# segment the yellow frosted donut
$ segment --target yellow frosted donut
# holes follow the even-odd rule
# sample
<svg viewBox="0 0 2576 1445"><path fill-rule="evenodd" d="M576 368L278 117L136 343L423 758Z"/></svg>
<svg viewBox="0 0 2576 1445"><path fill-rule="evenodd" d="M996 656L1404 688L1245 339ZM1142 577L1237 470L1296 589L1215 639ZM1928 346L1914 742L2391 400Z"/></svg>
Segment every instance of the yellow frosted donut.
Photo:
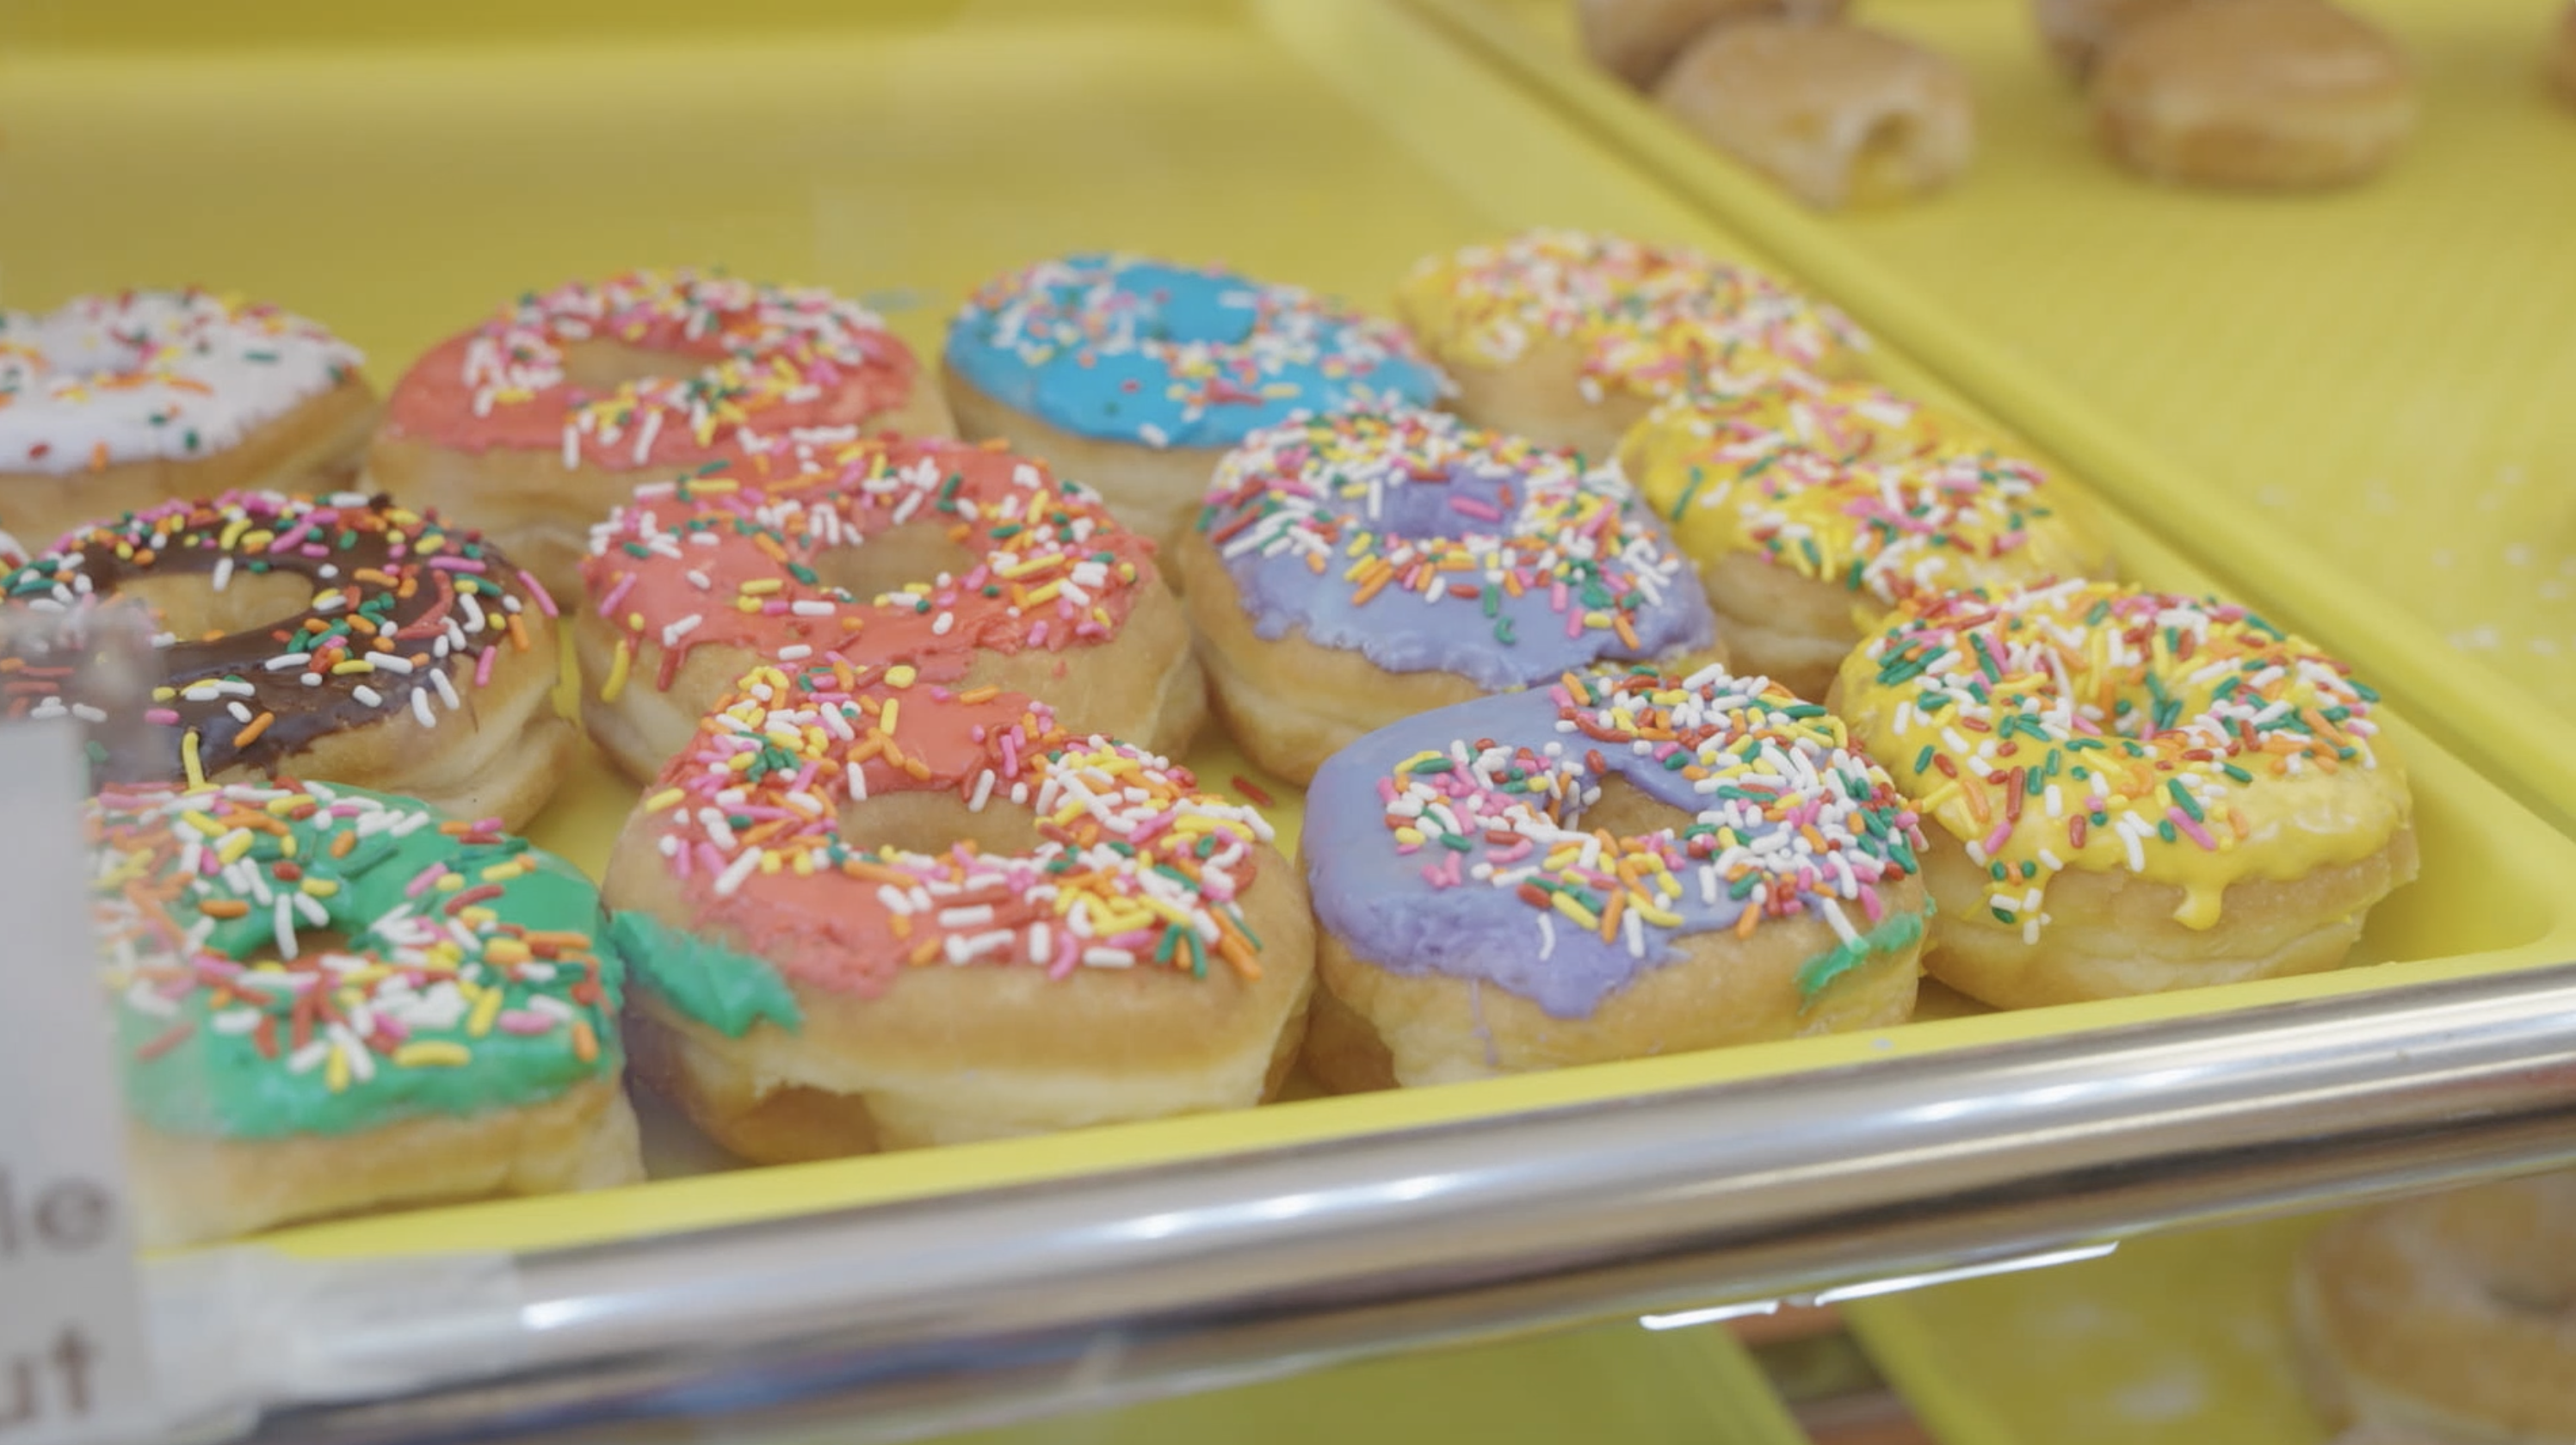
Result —
<svg viewBox="0 0 2576 1445"><path fill-rule="evenodd" d="M1938 905L1927 969L1949 985L1991 1004L2014 1008L2327 970L2342 963L2370 908L2416 873L2405 772L2379 736L2373 693L2333 658L2236 605L2109 584L2071 581L2024 591L1916 594L1843 663L1832 704L1928 820L1924 875Z"/></svg>
<svg viewBox="0 0 2576 1445"><path fill-rule="evenodd" d="M1476 425L1578 450L1595 460L1612 454L1622 434L1662 400L1697 390L1740 392L1786 377L1856 374L1865 339L1844 315L1751 268L1724 262L1695 250L1575 231L1539 230L1421 260L1401 284L1395 301L1400 318L1458 386L1455 411Z"/></svg>
<svg viewBox="0 0 2576 1445"><path fill-rule="evenodd" d="M1619 454L1623 470L1696 562L1740 673L1768 675L1810 699L1824 696L1843 660L1900 597L1916 590L2034 583L2059 577L2112 575L2109 553L2092 534L2083 500L2032 463L2001 453L1991 440L1873 385L1830 382L1769 387L1742 398L1678 400L1660 407L1628 435Z"/></svg>

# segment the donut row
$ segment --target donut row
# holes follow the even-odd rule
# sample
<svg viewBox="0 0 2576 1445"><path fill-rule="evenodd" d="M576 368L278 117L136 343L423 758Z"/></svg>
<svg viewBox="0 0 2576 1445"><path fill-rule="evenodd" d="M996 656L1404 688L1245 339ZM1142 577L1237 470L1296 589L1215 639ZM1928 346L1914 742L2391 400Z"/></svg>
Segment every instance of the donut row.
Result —
<svg viewBox="0 0 2576 1445"><path fill-rule="evenodd" d="M63 527L4 507L0 518L58 540L1 579L0 695L11 712L117 728L92 820L142 1151L185 1187L162 1236L207 1238L355 1208L638 1178L620 1076L632 1070L745 1159L800 1160L1244 1106L1277 1096L1296 1063L1331 1090L1413 1085L1904 1021L1924 973L2009 1007L2333 967L2415 860L2404 776L2344 666L2238 607L2120 585L2082 496L1978 429L1866 382L1866 341L1844 318L1756 273L1680 248L1544 230L1426 260L1398 290L1399 324L1227 272L1107 254L1042 262L977 290L952 323L938 389L874 317L829 293L659 273L535 294L420 360L393 391L357 482L347 448L268 489L184 495L197 467L355 386L352 356L302 321L198 294L83 303L0 336L97 335L127 370L33 344L0 403L0 436L62 490L149 458L182 493ZM517 840L584 733L640 785L599 886ZM1220 797L1176 763L1211 708L1263 770L1307 787L1301 863L1281 857L1254 784ZM139 719L101 654L138 601L161 676ZM578 727L548 700L567 647L580 675Z"/></svg>

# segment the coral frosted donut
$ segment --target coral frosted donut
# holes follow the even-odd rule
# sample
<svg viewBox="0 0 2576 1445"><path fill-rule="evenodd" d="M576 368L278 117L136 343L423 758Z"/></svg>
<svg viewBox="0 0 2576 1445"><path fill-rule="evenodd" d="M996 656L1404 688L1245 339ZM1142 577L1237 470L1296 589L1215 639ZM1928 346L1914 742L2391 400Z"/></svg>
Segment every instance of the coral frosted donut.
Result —
<svg viewBox="0 0 2576 1445"><path fill-rule="evenodd" d="M2293 1311L2308 1372L2330 1415L2393 1431L2404 1439L2546 1445L2576 1438L2576 1175L2556 1173L2397 1202L2355 1214L2330 1226L2303 1251L2293 1285Z"/></svg>
<svg viewBox="0 0 2576 1445"><path fill-rule="evenodd" d="M2130 22L2114 33L2089 86L2097 135L2115 158L2156 181L2264 188L2328 187L2361 180L2383 168L2414 129L2418 108L2410 62L2396 43L2374 25L2323 0L2187 0Z"/></svg>
<svg viewBox="0 0 2576 1445"><path fill-rule="evenodd" d="M0 704L11 715L108 718L104 698L83 697L70 668L123 601L141 602L154 617L160 682L144 717L164 740L146 756L116 756L110 765L118 774L241 782L281 772L414 796L458 818L523 823L545 803L578 745L578 734L551 706L559 662L551 609L539 588L475 535L379 498L344 493L316 499L243 491L204 501L169 503L79 532L0 580L0 601L14 624L0 666Z"/></svg>
<svg viewBox="0 0 2576 1445"><path fill-rule="evenodd" d="M1738 671L1775 677L1804 697L1823 698L1843 660L1900 596L1918 590L2110 575L2108 552L2091 536L2082 501L2031 463L1999 453L1989 441L1881 389L1855 382L1773 388L1736 400L1677 401L1660 408L1628 436L1620 451L1622 470L1658 513L1670 520L1721 619Z"/></svg>
<svg viewBox="0 0 2576 1445"><path fill-rule="evenodd" d="M1472 428L1440 413L1408 411L1301 418L1256 433L1223 462L1198 526L1179 550L1188 598L1218 702L1234 737L1260 766L1302 784L1328 756L1381 725L1485 693L1538 684L1601 661L1657 661L1683 671L1721 658L1708 607L1670 539L1613 468L1586 470L1575 455Z"/></svg>
<svg viewBox="0 0 2576 1445"><path fill-rule="evenodd" d="M2377 698L2334 659L2238 606L2102 583L2067 582L2024 592L1973 590L1909 598L1842 667L1833 705L1928 818L1925 877L1940 907L1927 966L1942 981L1988 1003L2015 1008L2334 969L2343 962L2371 907L2416 875L2408 784L2373 715Z"/></svg>
<svg viewBox="0 0 2576 1445"><path fill-rule="evenodd" d="M317 324L271 307L188 290L82 297L43 315L0 311L0 523L38 547L83 522L239 487L323 492L349 483L377 417L375 399L358 372L361 354Z"/></svg>
<svg viewBox="0 0 2576 1445"><path fill-rule="evenodd" d="M842 656L958 689L992 685L1046 697L1067 731L1133 737L1166 754L1184 750L1204 715L1204 687L1184 613L1159 574L1147 541L1117 525L1095 495L998 446L849 437L800 443L771 478L727 472L644 486L595 533L583 577L592 602L575 621L590 734L632 773L648 779L683 746L719 696L756 663Z"/></svg>
<svg viewBox="0 0 2576 1445"><path fill-rule="evenodd" d="M568 602L575 595L588 532L641 481L740 455L744 445L804 427L854 426L932 437L952 431L945 405L909 350L867 309L822 289L761 285L736 278L679 270L636 272L530 295L418 359L395 387L368 462L373 481L414 505L432 506L487 533Z"/></svg>
<svg viewBox="0 0 2576 1445"><path fill-rule="evenodd" d="M949 328L944 368L949 398L965 437L1004 439L1097 487L1126 524L1168 545L1186 532L1221 454L1254 430L1298 413L1430 404L1445 393L1446 380L1417 354L1401 329L1300 288L1257 281L1225 268L1191 266L1108 252L1049 259L988 282L965 303Z"/></svg>
<svg viewBox="0 0 2576 1445"><path fill-rule="evenodd" d="M234 784L196 791L108 786L91 807L98 915L129 1109L143 1234L155 1246L211 1240L301 1220L398 1205L604 1186L641 1180L635 1123L620 1085L621 963L600 946L598 890L571 867L512 836L447 821L410 800L320 784Z"/></svg>
<svg viewBox="0 0 2576 1445"><path fill-rule="evenodd" d="M1713 29L1688 45L1654 89L1656 102L1705 140L1774 179L1810 206L1827 209L1901 201L1936 192L1968 167L1974 145L1974 105L1969 78L1957 61L1896 36L1850 24L1816 25L1788 19L1762 19Z"/></svg>
<svg viewBox="0 0 2576 1445"><path fill-rule="evenodd" d="M1336 1090L1419 1085L1902 1022L1912 1015L1928 901L1915 871L1920 838L1911 809L1825 710L1763 682L1708 669L1684 679L1646 669L1569 677L1554 688L1485 697L1374 732L1325 764L1309 791L1302 849L1320 927L1319 989L1306 1054L1311 1073Z"/></svg>
<svg viewBox="0 0 2576 1445"><path fill-rule="evenodd" d="M1043 703L991 689L862 688L854 668L810 663L757 671L712 714L621 833L606 878L618 937L638 980L630 1033L638 1068L724 1145L751 1159L791 1161L1253 1105L1277 1089L1297 1051L1312 977L1312 930L1300 879L1271 849L1269 827L1252 809L1197 792L1189 772L1124 744L1064 735Z"/></svg>
<svg viewBox="0 0 2576 1445"><path fill-rule="evenodd" d="M1458 413L1480 425L1607 458L1623 433L1660 400L1694 391L1740 391L1788 377L1855 372L1861 334L1833 308L1808 300L1759 272L1690 250L1589 233L1541 229L1421 261L1398 289L1397 312L1459 386Z"/></svg>

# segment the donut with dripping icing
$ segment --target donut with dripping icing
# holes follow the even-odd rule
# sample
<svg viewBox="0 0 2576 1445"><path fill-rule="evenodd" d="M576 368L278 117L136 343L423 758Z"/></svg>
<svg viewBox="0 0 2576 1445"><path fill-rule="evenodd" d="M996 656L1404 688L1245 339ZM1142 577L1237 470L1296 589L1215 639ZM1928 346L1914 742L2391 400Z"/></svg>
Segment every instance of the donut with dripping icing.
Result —
<svg viewBox="0 0 2576 1445"><path fill-rule="evenodd" d="M1096 494L996 445L806 433L744 466L641 487L594 532L583 572L588 601L574 622L589 733L635 777L649 779L684 746L717 699L757 662L797 665L846 657L875 677L890 671L956 690L991 686L1046 697L1065 730L1135 738L1164 755L1183 752L1204 716L1204 682L1181 607L1161 578L1150 543L1116 523Z"/></svg>
<svg viewBox="0 0 2576 1445"><path fill-rule="evenodd" d="M1256 432L1222 462L1197 526L1178 552L1188 600L1219 709L1249 758L1274 774L1303 784L1332 753L1396 720L1487 693L1537 685L1600 662L1652 662L1683 672L1726 656L1688 564L1615 468L1586 469L1574 454L1469 427L1442 413L1405 410L1302 417Z"/></svg>
<svg viewBox="0 0 2576 1445"><path fill-rule="evenodd" d="M12 716L75 716L93 724L130 725L111 690L76 665L137 602L151 619L158 681L142 717L153 745L109 752L112 776L234 783L286 774L414 797L457 818L520 826L543 806L579 748L578 733L551 705L559 665L553 610L542 588L478 535L382 498L350 493L311 498L236 491L209 500L171 502L71 533L0 581L0 703Z"/></svg>
<svg viewBox="0 0 2576 1445"><path fill-rule="evenodd" d="M2563 1171L2401 1201L2353 1214L2329 1226L2301 1253L2292 1287L2293 1318L2311 1390L2338 1425L2350 1421L2390 1432L2386 1438L2482 1445L2543 1445L2576 1437L2576 1176Z"/></svg>
<svg viewBox="0 0 2576 1445"><path fill-rule="evenodd" d="M1771 683L1709 668L1686 677L1642 669L1570 675L1553 687L1486 697L1415 717L1368 735L1324 764L1308 793L1302 850L1320 929L1317 996L1305 1056L1310 1074L1337 1091L1417 1086L1903 1022L1912 1015L1929 902L1916 872L1916 818L1881 770L1847 742L1838 720Z"/></svg>
<svg viewBox="0 0 2576 1445"><path fill-rule="evenodd" d="M1299 413L1431 404L1447 393L1447 380L1417 353L1401 329L1301 288L1262 282L1221 267L1185 265L1122 253L1087 253L1045 260L990 281L964 303L948 331L944 373L949 399L966 437L1002 440L1096 486L1127 525L1168 546L1188 531L1219 458L1253 431Z"/></svg>
<svg viewBox="0 0 2576 1445"><path fill-rule="evenodd" d="M1537 230L1421 260L1398 288L1396 311L1426 351L1457 381L1456 412L1477 425L1607 459L1623 434L1661 400L1702 390L1731 394L1795 377L1854 375L1866 338L1835 309L1800 295L1764 274L1690 249L1567 230Z"/></svg>
<svg viewBox="0 0 2576 1445"><path fill-rule="evenodd" d="M191 289L80 297L41 315L0 310L0 523L37 547L86 522L237 488L319 493L351 484L380 409L359 370L361 354L318 324L277 308Z"/></svg>
<svg viewBox="0 0 2576 1445"><path fill-rule="evenodd" d="M1273 850L1269 825L1252 808L1200 792L1187 770L1130 745L1065 733L1046 704L988 686L958 692L833 660L758 668L712 710L623 828L605 876L614 933L637 978L629 1035L638 1071L729 1150L761 1162L811 1159L1250 1106L1276 1093L1297 1053L1313 974L1312 926L1300 877Z"/></svg>
<svg viewBox="0 0 2576 1445"><path fill-rule="evenodd" d="M1926 818L1925 878L1939 907L1926 967L1945 984L1992 1005L2019 1008L2330 970L2344 963L2372 907L2415 876L2418 860L2405 770L2382 732L2377 695L2328 654L2237 605L2108 583L2071 581L2021 591L1976 589L1908 596L1844 663L1830 703Z"/></svg>
<svg viewBox="0 0 2576 1445"><path fill-rule="evenodd" d="M374 484L484 530L567 603L576 596L588 532L639 483L741 456L746 445L805 427L850 427L920 436L947 436L954 430L937 388L926 384L912 352L863 306L818 288L777 286L685 270L633 272L529 295L421 357L395 386L367 461Z"/></svg>
<svg viewBox="0 0 2576 1445"><path fill-rule="evenodd" d="M95 905L132 1140L141 1236L155 1248L216 1240L301 1221L393 1207L641 1182L636 1125L621 1086L623 966L604 946L597 888L567 864L489 827L452 822L411 800L325 784L259 781L192 790L111 784L89 806Z"/></svg>
<svg viewBox="0 0 2576 1445"><path fill-rule="evenodd" d="M1683 399L1659 407L1622 442L1619 466L1692 556L1741 672L1778 678L1803 697L1822 699L1847 655L1899 597L1918 590L2114 575L2108 551L2095 538L2088 502L2034 463L2010 455L1980 434L1879 388L1858 382L1773 387L1738 399Z"/></svg>

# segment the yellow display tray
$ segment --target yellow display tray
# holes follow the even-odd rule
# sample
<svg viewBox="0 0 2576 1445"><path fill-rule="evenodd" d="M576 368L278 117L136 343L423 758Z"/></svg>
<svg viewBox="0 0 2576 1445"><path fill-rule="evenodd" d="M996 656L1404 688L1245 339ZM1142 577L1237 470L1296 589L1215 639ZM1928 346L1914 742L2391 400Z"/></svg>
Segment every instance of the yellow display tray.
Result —
<svg viewBox="0 0 2576 1445"><path fill-rule="evenodd" d="M2296 1250L2323 1220L2309 1218L2137 1239L2101 1260L1956 1284L1847 1304L1844 1317L1880 1369L1944 1445L2313 1445L2329 1435L2300 1388L2290 1323L2289 1284Z"/></svg>
<svg viewBox="0 0 2576 1445"><path fill-rule="evenodd" d="M1976 162L1952 188L1924 203L1832 215L1808 211L1754 172L1708 147L1581 57L1567 0L1413 0L1462 40L1720 221L1766 247L2109 493L2160 517L2232 585L2265 593L2291 623L2366 659L2430 727L2567 822L2576 815L2576 440L2576 186L2576 111L2547 95L2542 61L2560 6L2545 0L2343 0L2393 33L2414 57L2424 103L2420 130L2389 172L2350 191L2297 195L2222 193L2155 186L2121 170L2094 148L2082 97L2043 57L2024 0L1870 0L1860 17L1952 56L1969 71L1979 112Z"/></svg>
<svg viewBox="0 0 2576 1445"><path fill-rule="evenodd" d="M1237 1445L1414 1445L1427 1441L1474 1441L1505 1445L1801 1445L1805 1438L1745 1352L1721 1329L1707 1327L1655 1333L1625 1324L1345 1366L1310 1375L1092 1414L1052 1417L1041 1424L946 1437L940 1445L1189 1445L1217 1440Z"/></svg>
<svg viewBox="0 0 2576 1445"><path fill-rule="evenodd" d="M743 30L711 6L637 5L318 10L281 3L225 8L222 33L200 10L169 8L136 45L85 6L0 48L1 279L10 305L44 305L75 292L195 280L271 298L344 329L384 384L420 349L532 285L639 264L720 263L742 274L826 284L876 301L926 353L959 295L984 277L1048 252L1109 244L1232 262L1253 272L1377 302L1416 256L1537 223L1588 226L1752 256L1841 293L1836 278L1761 252L1452 43L1420 11L1362 0L882 6L844 20L802 11ZM1900 1029L981 1145L687 1178L588 1195L490 1203L319 1225L271 1237L308 1255L547 1248L1204 1157L2358 991L2576 959L2576 847L2398 716L2387 732L2415 779L2424 875L2372 917L2354 969L2328 976L2014 1015L1945 1018ZM2154 494L2110 487L2111 539L2133 575L2178 589L2211 586L2215 542ZM533 829L543 843L594 869L635 791L593 760ZM2236 592L2307 616L2370 599L2329 577L2229 576ZM1974 410L1903 345L1886 346L1875 366L1897 388ZM1195 758L1209 784L1230 788L1241 764L1218 743Z"/></svg>

